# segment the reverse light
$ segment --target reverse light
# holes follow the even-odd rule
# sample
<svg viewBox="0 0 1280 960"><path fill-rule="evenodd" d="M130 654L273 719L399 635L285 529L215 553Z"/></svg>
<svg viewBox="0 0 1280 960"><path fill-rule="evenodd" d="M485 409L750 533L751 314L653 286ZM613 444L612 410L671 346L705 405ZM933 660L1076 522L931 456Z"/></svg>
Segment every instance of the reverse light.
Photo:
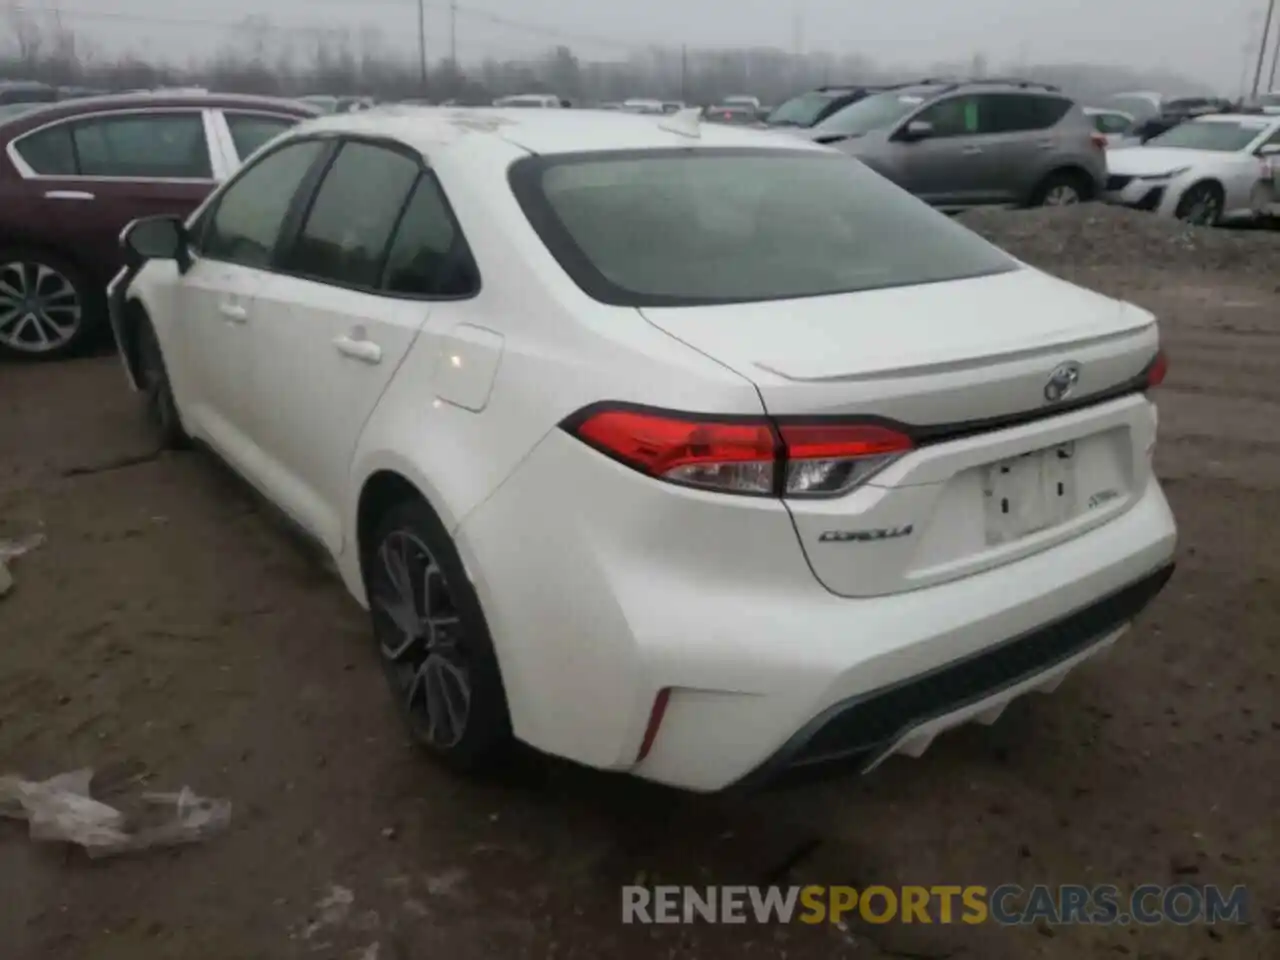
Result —
<svg viewBox="0 0 1280 960"><path fill-rule="evenodd" d="M860 485L913 447L911 439L901 432L875 424L839 423L822 424L782 423L779 428L786 454L785 496L822 496L846 492Z"/></svg>
<svg viewBox="0 0 1280 960"><path fill-rule="evenodd" d="M718 418L635 409L631 408L596 408L565 422L565 428L582 441L626 465L660 480L719 492L761 496L802 497L828 497L849 492L914 447L910 436L886 426L867 422L791 421L776 422L764 417Z"/></svg>

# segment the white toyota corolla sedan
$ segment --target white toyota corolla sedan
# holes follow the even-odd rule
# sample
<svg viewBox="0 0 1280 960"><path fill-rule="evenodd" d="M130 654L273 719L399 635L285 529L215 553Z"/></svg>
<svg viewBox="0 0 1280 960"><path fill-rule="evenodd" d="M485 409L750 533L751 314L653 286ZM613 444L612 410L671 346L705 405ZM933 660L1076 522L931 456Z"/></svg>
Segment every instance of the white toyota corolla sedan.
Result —
<svg viewBox="0 0 1280 960"><path fill-rule="evenodd" d="M865 771L893 753L919 754L940 731L972 719L991 722L1014 696L1048 688L1117 638L1171 576L1176 525L1151 466L1158 416L1148 393L1165 375L1152 315L1029 268L840 153L762 131L701 125L688 112L665 118L587 111L473 111L400 107L308 121L265 147L185 223L160 217L136 222L123 237L133 265L113 291L113 318L126 367L166 441L208 445L331 555L350 593L370 610L378 655L414 736L435 755L465 770L500 763L515 741L584 763L704 792L838 764Z"/></svg>
<svg viewBox="0 0 1280 960"><path fill-rule="evenodd" d="M1104 197L1109 202L1209 226L1245 222L1280 213L1280 117L1249 114L1213 114L1184 122L1140 146L1110 150L1107 155L1108 173Z"/></svg>

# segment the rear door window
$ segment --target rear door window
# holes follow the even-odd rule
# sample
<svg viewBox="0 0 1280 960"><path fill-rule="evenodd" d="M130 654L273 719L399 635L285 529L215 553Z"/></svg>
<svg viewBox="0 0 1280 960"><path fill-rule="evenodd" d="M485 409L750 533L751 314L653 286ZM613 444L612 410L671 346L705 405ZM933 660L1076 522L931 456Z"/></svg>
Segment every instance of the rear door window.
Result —
<svg viewBox="0 0 1280 960"><path fill-rule="evenodd" d="M246 159L271 140L293 127L298 122L295 118L247 113L225 112L225 117L238 157L242 160Z"/></svg>
<svg viewBox="0 0 1280 960"><path fill-rule="evenodd" d="M38 176L75 176L77 171L70 123L60 123L24 136L14 144L15 151Z"/></svg>
<svg viewBox="0 0 1280 960"><path fill-rule="evenodd" d="M1021 93L982 94L980 104L982 133L1013 133L1045 130L1057 124L1071 108L1071 101L1061 97Z"/></svg>
<svg viewBox="0 0 1280 960"><path fill-rule="evenodd" d="M113 115L73 123L72 132L81 176L136 179L179 179L212 180L213 172L202 116L199 111Z"/></svg>
<svg viewBox="0 0 1280 960"><path fill-rule="evenodd" d="M426 173L418 182L402 216L388 254L384 275L383 289L396 294L450 298L463 298L478 292L480 284L479 272L467 243L434 176Z"/></svg>
<svg viewBox="0 0 1280 960"><path fill-rule="evenodd" d="M283 269L322 281L355 288L376 289L380 283L389 243L422 167L405 153L380 145L355 141L344 144L323 179L297 240L284 259Z"/></svg>

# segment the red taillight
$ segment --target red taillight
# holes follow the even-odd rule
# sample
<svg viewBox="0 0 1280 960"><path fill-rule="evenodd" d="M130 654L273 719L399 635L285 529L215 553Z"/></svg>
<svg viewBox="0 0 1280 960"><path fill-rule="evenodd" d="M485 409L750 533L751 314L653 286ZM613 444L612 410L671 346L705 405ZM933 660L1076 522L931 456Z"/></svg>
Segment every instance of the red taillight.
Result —
<svg viewBox="0 0 1280 960"><path fill-rule="evenodd" d="M595 413L572 430L584 441L631 466L653 476L677 482L747 493L767 494L773 491L777 440L766 422L722 422L680 419L627 410L613 410Z"/></svg>
<svg viewBox="0 0 1280 960"><path fill-rule="evenodd" d="M1094 149L1105 150L1108 144L1106 136L1100 133L1093 133L1091 136L1091 141Z"/></svg>
<svg viewBox="0 0 1280 960"><path fill-rule="evenodd" d="M1147 385L1148 389L1157 387L1162 384L1166 377L1169 366L1167 356L1163 350L1160 350L1147 369Z"/></svg>
<svg viewBox="0 0 1280 960"><path fill-rule="evenodd" d="M596 410L566 423L566 428L583 441L631 467L662 480L728 493L800 497L837 495L854 488L914 446L908 435L881 424L824 422L773 422L765 418L709 419L631 409Z"/></svg>

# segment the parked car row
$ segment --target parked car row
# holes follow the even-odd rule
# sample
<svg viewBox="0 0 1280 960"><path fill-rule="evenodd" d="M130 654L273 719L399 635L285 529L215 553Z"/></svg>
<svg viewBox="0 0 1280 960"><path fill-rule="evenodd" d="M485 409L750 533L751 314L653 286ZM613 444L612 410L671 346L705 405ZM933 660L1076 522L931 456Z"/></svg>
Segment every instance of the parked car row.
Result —
<svg viewBox="0 0 1280 960"><path fill-rule="evenodd" d="M88 96L99 95L108 91L76 86L56 86L35 81L13 80L1 80L0 85L0 106L27 103L48 103Z"/></svg>
<svg viewBox="0 0 1280 960"><path fill-rule="evenodd" d="M782 104L766 122L766 126L831 147L859 159L889 179L932 204L951 211L986 205L1064 204L1099 199L1207 225L1225 224L1280 215L1277 156L1280 152L1280 117L1258 109L1252 113L1224 112L1225 102L1205 97L1164 99L1153 93L1119 94L1111 103L1126 106L1082 107L1055 87L1019 79L987 77L968 80L932 79L877 89L869 87L822 88Z"/></svg>
<svg viewBox="0 0 1280 960"><path fill-rule="evenodd" d="M1106 176L1106 141L1079 105L1055 87L1018 79L980 78L976 79L929 79L876 91L863 88L853 100L811 126L782 130L850 155L931 204L951 211L986 205L1068 204L1097 198L1103 190Z"/></svg>
<svg viewBox="0 0 1280 960"><path fill-rule="evenodd" d="M1280 116L1211 113L1186 121L1139 147L1117 129L1115 139L1100 129L1100 109L1083 109L1055 88L1026 81L984 78L977 80L928 80L876 90L840 88L843 105L825 113L831 88L802 105L783 104L783 119L761 125L751 104L725 103L702 111L707 122L768 127L779 133L821 144L853 157L934 206L953 211L981 205L1058 205L1097 199L1210 225L1280 214L1276 174L1280 152ZM301 119L327 112L319 102L170 91L47 102L0 125L0 352L47 358L63 357L105 329L104 285L121 266L118 232L133 218L151 213L189 213L254 150ZM667 114L684 105L657 101L630 101L630 113Z"/></svg>

